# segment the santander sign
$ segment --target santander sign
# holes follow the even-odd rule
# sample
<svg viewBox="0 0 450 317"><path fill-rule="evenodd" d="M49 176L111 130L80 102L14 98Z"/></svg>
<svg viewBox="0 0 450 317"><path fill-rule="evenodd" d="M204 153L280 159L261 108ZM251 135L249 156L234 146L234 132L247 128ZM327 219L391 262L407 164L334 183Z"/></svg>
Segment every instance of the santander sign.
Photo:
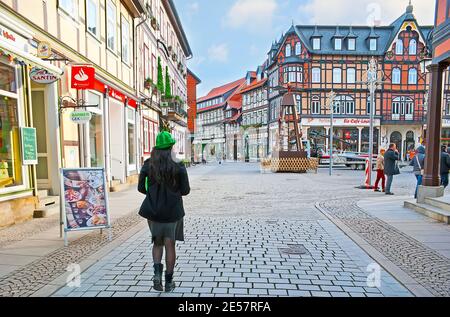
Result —
<svg viewBox="0 0 450 317"><path fill-rule="evenodd" d="M71 88L78 89L92 89L94 88L95 80L95 69L93 66L89 65L73 65L72 67L71 84Z"/></svg>

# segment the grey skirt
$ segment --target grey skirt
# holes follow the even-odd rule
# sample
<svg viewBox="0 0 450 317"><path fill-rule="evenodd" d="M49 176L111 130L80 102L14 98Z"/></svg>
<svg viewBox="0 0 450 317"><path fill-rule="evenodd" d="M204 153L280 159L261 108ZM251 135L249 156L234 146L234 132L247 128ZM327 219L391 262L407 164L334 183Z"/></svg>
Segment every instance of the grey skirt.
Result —
<svg viewBox="0 0 450 317"><path fill-rule="evenodd" d="M153 243L160 246L164 244L164 239L167 238L174 241L184 241L184 218L181 218L179 221L171 223L161 223L148 220L148 224L151 232L152 238Z"/></svg>

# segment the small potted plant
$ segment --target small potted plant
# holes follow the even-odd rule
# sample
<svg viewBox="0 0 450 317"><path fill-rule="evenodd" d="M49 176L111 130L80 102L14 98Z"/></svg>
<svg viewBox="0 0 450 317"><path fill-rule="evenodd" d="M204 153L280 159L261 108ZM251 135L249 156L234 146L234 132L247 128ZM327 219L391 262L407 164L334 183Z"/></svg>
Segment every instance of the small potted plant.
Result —
<svg viewBox="0 0 450 317"><path fill-rule="evenodd" d="M175 62L177 58L177 57L176 53L173 53L172 58L173 61Z"/></svg>
<svg viewBox="0 0 450 317"><path fill-rule="evenodd" d="M153 84L153 83L152 79L148 77L148 78L145 79L144 84L144 88L148 90L150 90L152 88Z"/></svg>
<svg viewBox="0 0 450 317"><path fill-rule="evenodd" d="M169 52L173 51L172 50L172 46L169 46L168 49Z"/></svg>
<svg viewBox="0 0 450 317"><path fill-rule="evenodd" d="M158 30L158 23L156 17L152 17L151 20L151 26L156 30Z"/></svg>

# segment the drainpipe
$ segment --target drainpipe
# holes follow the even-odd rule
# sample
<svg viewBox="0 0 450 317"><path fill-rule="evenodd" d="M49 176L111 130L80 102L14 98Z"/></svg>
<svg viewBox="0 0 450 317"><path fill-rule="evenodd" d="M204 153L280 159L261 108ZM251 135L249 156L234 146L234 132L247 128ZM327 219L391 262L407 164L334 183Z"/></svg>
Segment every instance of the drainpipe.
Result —
<svg viewBox="0 0 450 317"><path fill-rule="evenodd" d="M134 56L135 60L134 65L134 82L135 86L136 96L140 96L140 89L138 77L138 71L139 67L138 62L138 43L142 42L137 39L138 28L148 20L148 15L146 11L142 20L137 24L135 28L134 45ZM135 143L137 147L136 152L136 170L139 170L138 165L140 162L142 157L141 134L141 120L142 116L140 104L142 102L138 102L137 106L138 110L136 111L135 120L136 125L135 126L136 139Z"/></svg>

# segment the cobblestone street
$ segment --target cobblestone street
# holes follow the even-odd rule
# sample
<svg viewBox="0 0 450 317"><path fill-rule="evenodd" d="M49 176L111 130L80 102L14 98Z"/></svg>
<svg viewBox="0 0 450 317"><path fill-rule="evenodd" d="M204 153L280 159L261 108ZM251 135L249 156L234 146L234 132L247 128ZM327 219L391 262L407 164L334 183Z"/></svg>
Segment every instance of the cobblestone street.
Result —
<svg viewBox="0 0 450 317"><path fill-rule="evenodd" d="M152 290L152 268L150 235L148 228L144 226L121 244L112 249L81 274L81 287L62 287L52 296L100 296L104 297L141 296L181 296L185 297L222 296L334 296L338 297L393 296L412 296L416 295L435 296L448 295L448 277L449 259L407 235L401 233L389 224L373 217L362 219L360 214L352 213L355 209L351 202L367 199L386 200L385 195L354 188L361 183L361 172L337 170L331 178L324 169L317 174L261 174L257 164L236 164L199 166L189 169L192 191L186 199L185 242L178 244L178 259L175 274L177 287L173 293L159 293ZM372 257L331 221L328 212L331 206L336 210L346 210L350 213L339 218L364 224L373 230L350 227L370 244L379 247L381 261ZM410 195L414 188L413 175L406 171L394 181L395 194ZM376 263L382 265L380 287L369 287L367 282L369 274L367 267ZM450 237L449 228L408 210L424 222L444 230L446 237ZM411 255L415 253L422 258L421 264L429 268L422 271ZM397 278L405 275L415 281L410 283L404 278ZM394 232L394 236L387 240L386 232ZM383 261L384 257L391 258L390 266ZM402 240L395 241L396 235L401 234ZM379 234L368 234L375 231Z"/></svg>

